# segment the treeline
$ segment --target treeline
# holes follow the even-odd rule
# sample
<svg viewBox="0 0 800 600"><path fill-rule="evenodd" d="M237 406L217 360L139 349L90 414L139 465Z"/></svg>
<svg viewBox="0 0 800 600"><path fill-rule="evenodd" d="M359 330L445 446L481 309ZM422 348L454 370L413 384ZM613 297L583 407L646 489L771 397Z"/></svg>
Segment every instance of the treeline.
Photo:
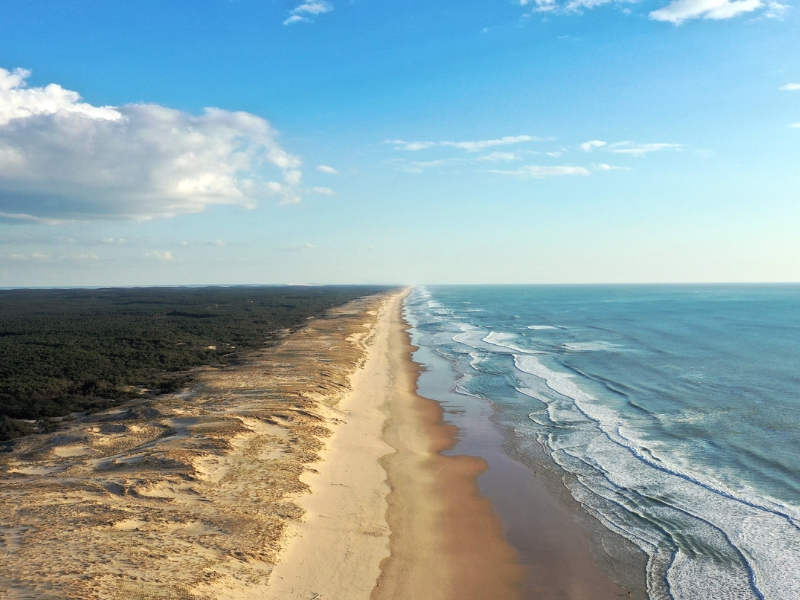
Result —
<svg viewBox="0 0 800 600"><path fill-rule="evenodd" d="M52 425L50 419L77 411L103 409L141 395L145 388L159 392L174 390L186 383L188 368L229 361L236 353L274 342L281 330L298 328L310 317L320 317L327 309L386 288L358 286L290 287L124 288L89 290L20 290L0 291L0 441L31 432L32 426L18 419L37 419L42 430Z"/></svg>

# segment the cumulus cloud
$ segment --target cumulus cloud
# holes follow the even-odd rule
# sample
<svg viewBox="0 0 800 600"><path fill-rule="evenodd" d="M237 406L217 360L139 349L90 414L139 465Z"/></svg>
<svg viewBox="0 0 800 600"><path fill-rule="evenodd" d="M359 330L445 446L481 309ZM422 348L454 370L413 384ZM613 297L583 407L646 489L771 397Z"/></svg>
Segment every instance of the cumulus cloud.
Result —
<svg viewBox="0 0 800 600"><path fill-rule="evenodd" d="M790 83L781 87L780 90L785 91L795 91L800 90L800 83Z"/></svg>
<svg viewBox="0 0 800 600"><path fill-rule="evenodd" d="M474 152L497 146L508 145L534 141L538 141L541 139L532 136L524 135L517 136L506 136L502 138L486 140L457 142L449 141L441 141L437 142L427 141L421 141L409 142L402 140L386 140L387 144L395 145L398 149L414 151L422 150L436 146L443 147L452 147L464 150L468 152Z"/></svg>
<svg viewBox="0 0 800 600"><path fill-rule="evenodd" d="M282 149L276 140L276 133L266 120L252 114L209 108L197 116L155 104L134 104L118 107L97 107L81 101L81 96L54 83L44 87L26 87L27 71L0 69L0 218L6 220L50 222L73 219L112 218L143 219L204 211L211 204L232 204L253 208L261 198L277 195L285 202L297 202L302 194L300 160Z"/></svg>
<svg viewBox="0 0 800 600"><path fill-rule="evenodd" d="M330 166L324 165L319 165L318 167L317 165L317 170L324 173L331 174L335 175L338 174L338 170Z"/></svg>
<svg viewBox="0 0 800 600"><path fill-rule="evenodd" d="M317 1L311 1L302 3L290 11L290 15L282 24L287 25L302 22L310 22L313 17L332 11L335 7L331 3L323 0Z"/></svg>
<svg viewBox="0 0 800 600"><path fill-rule="evenodd" d="M550 166L528 165L515 170L490 170L489 172L526 178L542 178L558 176L586 176L590 175L590 171L584 167L566 166Z"/></svg>
<svg viewBox="0 0 800 600"><path fill-rule="evenodd" d="M592 140L581 144L580 147L585 151L590 152L592 149L607 146L607 142L598 140Z"/></svg>

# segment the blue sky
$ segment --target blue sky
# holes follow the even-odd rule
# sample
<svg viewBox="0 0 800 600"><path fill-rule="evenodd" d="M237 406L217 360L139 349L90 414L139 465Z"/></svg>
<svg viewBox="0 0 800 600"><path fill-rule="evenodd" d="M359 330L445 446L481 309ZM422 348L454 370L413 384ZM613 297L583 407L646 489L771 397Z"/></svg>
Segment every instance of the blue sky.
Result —
<svg viewBox="0 0 800 600"><path fill-rule="evenodd" d="M800 271L800 19L794 4L761 0L531 1L233 0L145 2L6 0L0 7L0 201L0 286L125 285L227 283L513 283L724 281L799 281Z"/></svg>

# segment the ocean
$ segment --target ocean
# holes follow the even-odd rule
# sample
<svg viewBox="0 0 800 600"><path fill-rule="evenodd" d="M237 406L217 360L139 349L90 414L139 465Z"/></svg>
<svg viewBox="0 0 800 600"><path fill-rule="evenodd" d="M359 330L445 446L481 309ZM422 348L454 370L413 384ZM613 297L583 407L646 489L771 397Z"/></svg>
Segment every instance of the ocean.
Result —
<svg viewBox="0 0 800 600"><path fill-rule="evenodd" d="M598 526L596 550L612 563L630 547L640 550L644 593L653 600L744 599L800 600L800 285L668 285L654 286L417 286L405 302L413 343L421 348L414 359L447 379L447 405L482 403L488 424L502 439L502 451L518 463L554 472L568 494ZM441 401L435 386L420 386L420 393ZM491 478L491 467L480 478Z"/></svg>

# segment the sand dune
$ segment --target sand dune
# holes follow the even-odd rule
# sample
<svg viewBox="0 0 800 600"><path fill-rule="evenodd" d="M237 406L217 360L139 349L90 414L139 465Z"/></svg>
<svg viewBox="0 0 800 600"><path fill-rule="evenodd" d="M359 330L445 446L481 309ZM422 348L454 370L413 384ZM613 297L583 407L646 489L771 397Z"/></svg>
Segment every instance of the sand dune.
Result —
<svg viewBox="0 0 800 600"><path fill-rule="evenodd" d="M287 526L304 517L300 501L309 486L300 476L311 471L334 422L335 408L351 388L350 377L366 357L366 343L377 320L381 298L372 297L331 312L328 318L311 320L306 328L285 338L279 346L263 350L231 368L200 370L189 392L142 401L71 422L56 433L26 437L15 444L12 452L0 454L0 598L256 598L262 592L286 537Z"/></svg>

